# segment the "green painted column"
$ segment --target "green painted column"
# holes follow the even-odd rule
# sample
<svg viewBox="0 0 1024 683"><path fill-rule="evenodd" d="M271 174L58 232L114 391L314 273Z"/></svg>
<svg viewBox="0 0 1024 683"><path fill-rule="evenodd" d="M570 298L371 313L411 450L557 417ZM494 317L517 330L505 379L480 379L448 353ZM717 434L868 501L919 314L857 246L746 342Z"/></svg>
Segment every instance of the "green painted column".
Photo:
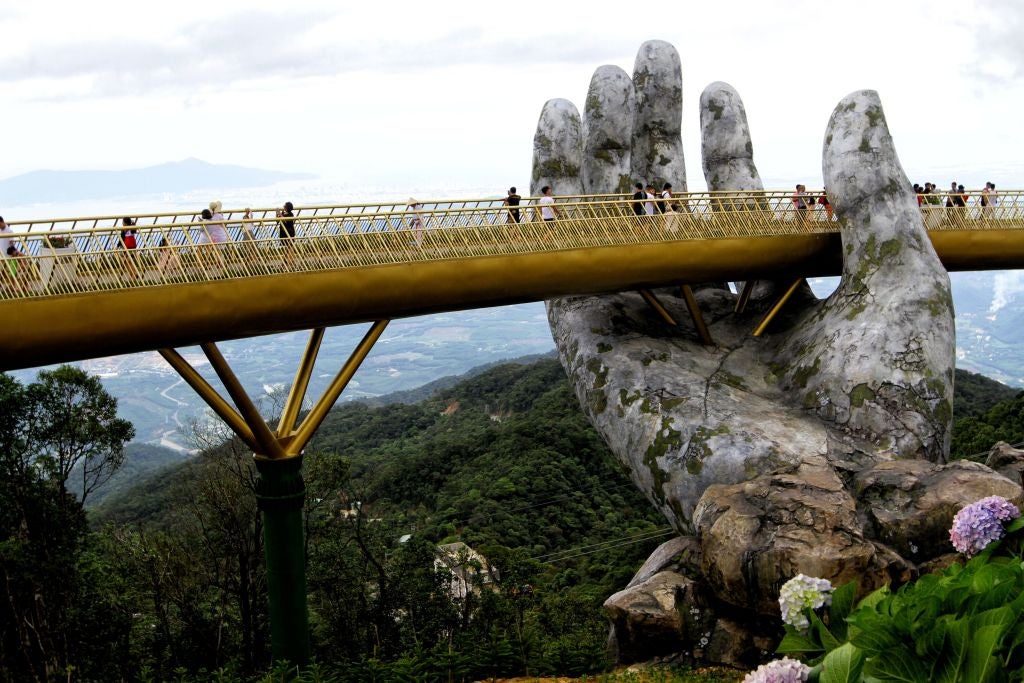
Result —
<svg viewBox="0 0 1024 683"><path fill-rule="evenodd" d="M263 532L268 590L272 656L275 661L286 660L294 665L304 666L309 662L310 653L305 562L303 511L305 488L301 472L302 456L278 460L256 458L256 465L260 475L256 485L256 496L263 520Z"/></svg>

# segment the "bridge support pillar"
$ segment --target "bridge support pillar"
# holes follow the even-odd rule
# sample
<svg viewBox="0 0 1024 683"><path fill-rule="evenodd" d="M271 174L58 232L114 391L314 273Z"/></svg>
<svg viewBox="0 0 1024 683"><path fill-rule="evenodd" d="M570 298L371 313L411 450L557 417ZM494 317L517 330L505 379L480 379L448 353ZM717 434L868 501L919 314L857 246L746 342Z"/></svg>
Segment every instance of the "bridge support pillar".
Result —
<svg viewBox="0 0 1024 683"><path fill-rule="evenodd" d="M271 429L213 342L200 345L232 400L226 400L175 349L161 349L160 354L252 451L259 476L255 486L255 493L263 523L264 554L266 563L272 656L275 661L285 661L302 668L309 663L310 647L305 567L304 516L305 487L302 475L303 450L388 324L388 320L375 321L327 388L300 421L300 414L324 332L323 328L313 329L276 430Z"/></svg>
<svg viewBox="0 0 1024 683"><path fill-rule="evenodd" d="M297 666L307 665L310 655L303 515L305 488L301 472L302 456L278 460L257 457L255 462L259 475L256 485L256 498L262 515L272 653L274 661L285 660Z"/></svg>

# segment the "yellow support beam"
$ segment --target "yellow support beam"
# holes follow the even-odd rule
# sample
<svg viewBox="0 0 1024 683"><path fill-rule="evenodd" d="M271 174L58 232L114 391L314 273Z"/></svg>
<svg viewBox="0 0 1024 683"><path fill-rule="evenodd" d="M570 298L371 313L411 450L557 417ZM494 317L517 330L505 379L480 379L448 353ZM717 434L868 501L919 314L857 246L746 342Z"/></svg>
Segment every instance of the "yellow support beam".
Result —
<svg viewBox="0 0 1024 683"><path fill-rule="evenodd" d="M315 404L300 425L289 438L284 439L288 457L299 455L309 440L318 428L373 346L383 333L390 320L378 320L373 323L358 345L325 392Z"/></svg>
<svg viewBox="0 0 1024 683"><path fill-rule="evenodd" d="M703 344L712 347L714 343L693 292L689 285L682 285L682 293L688 310L690 314L698 334Z"/></svg>
<svg viewBox="0 0 1024 683"><path fill-rule="evenodd" d="M245 421L233 407L219 395L217 391L174 349L163 348L158 350L160 354L182 378L233 431L255 452L260 451L260 445Z"/></svg>
<svg viewBox="0 0 1024 683"><path fill-rule="evenodd" d="M804 278L797 278L790 286L782 296L763 318L752 333L754 337L760 337L774 318L781 310L796 291L799 286L805 281Z"/></svg>
<svg viewBox="0 0 1024 683"><path fill-rule="evenodd" d="M651 291L647 289L640 289L638 291L651 308L655 310L662 319L671 327L676 327L677 323L671 315L663 305Z"/></svg>
<svg viewBox="0 0 1024 683"><path fill-rule="evenodd" d="M307 391L309 382L314 366L325 332L325 328L320 327L311 331L310 337L285 403L276 433L279 438L290 434L294 428L299 413Z"/></svg>
<svg viewBox="0 0 1024 683"><path fill-rule="evenodd" d="M205 343L200 346L230 395L249 429L257 445L255 452L270 459L277 459L282 458L286 455L277 438L272 432L234 373L214 343Z"/></svg>

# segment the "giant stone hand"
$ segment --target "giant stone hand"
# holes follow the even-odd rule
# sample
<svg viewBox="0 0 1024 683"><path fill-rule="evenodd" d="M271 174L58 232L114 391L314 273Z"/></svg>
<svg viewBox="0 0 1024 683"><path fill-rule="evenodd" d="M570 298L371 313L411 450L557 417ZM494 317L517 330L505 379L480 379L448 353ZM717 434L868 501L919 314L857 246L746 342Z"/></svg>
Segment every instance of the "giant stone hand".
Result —
<svg viewBox="0 0 1024 683"><path fill-rule="evenodd" d="M635 482L681 534L691 535L680 571L701 577L684 592L703 616L674 619L681 648L697 646L695 632L726 632L725 639L754 643L735 634L735 613L746 613L751 619L778 615L777 592L782 583L801 571L840 583L857 578L863 590L913 577L922 565L950 549L944 535L954 512L963 504L993 493L1020 500L1021 487L984 467L964 460L947 464L952 416L954 325L949 279L928 239L917 204L895 152L877 93L861 90L844 97L830 117L823 144L823 177L842 229L843 267L839 289L822 301L803 286L762 338L752 337L752 328L785 283L760 283L744 314L733 313L735 295L719 284L700 287L696 294L716 346L702 346L675 288L658 294L681 326L672 330L634 293L548 300L548 314L559 355L586 413ZM566 99L546 103L536 134L532 191L548 183L559 194L625 192L633 180L670 181L677 190L686 188L679 135L682 105L679 59L672 45L654 40L641 47L632 81L617 67L600 67L592 80L583 119ZM714 82L702 94L700 106L704 174L710 190L762 191L742 99L729 85ZM614 595L609 603L623 660L652 654L637 642L642 632L618 620ZM709 659L749 664L735 648ZM644 570L633 583L650 581L657 567Z"/></svg>

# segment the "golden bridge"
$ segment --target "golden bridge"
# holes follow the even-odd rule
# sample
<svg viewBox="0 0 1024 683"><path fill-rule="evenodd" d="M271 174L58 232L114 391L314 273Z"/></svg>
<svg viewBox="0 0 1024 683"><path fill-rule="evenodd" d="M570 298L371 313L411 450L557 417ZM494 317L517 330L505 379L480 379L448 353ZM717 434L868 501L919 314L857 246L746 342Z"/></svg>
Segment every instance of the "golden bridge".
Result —
<svg viewBox="0 0 1024 683"><path fill-rule="evenodd" d="M651 288L678 285L702 340L711 341L689 285L712 281L747 281L737 307L741 309L755 279L791 280L790 294L804 277L840 274L842 265L839 223L826 205L797 210L790 192L678 193L671 212L635 215L635 200L610 195L558 197L555 220L544 221L535 199L526 199L515 217L501 199L437 201L413 205L302 206L292 218L279 218L273 209L225 212L222 219L202 222L194 213L135 216L135 249L125 248L120 215L13 223L3 236L22 256L0 257L0 313L5 321L1 370L156 349L253 451L260 474L257 495L263 515L274 657L302 664L308 659L302 513L302 450L392 318L540 300L554 297L636 290L669 322L674 322ZM984 206L980 193L969 193L964 206L945 207L946 195L923 196L924 223L942 263L950 270L986 270L1024 267L1024 191L1000 192L997 204ZM216 341L303 329L312 331L276 427L263 417L217 348ZM303 415L308 385L326 326L371 321L370 329L323 393ZM174 347L200 345L230 398L225 398ZM785 302L784 295L755 330L757 334Z"/></svg>
<svg viewBox="0 0 1024 683"><path fill-rule="evenodd" d="M562 197L557 200L559 219L542 222L531 199L520 208L521 222L510 222L509 210L493 199L428 202L413 208L403 205L310 206L295 211L294 238L284 240L274 209L223 213L229 241L211 245L211 225L191 213L136 216L137 249L122 249L120 216L12 222L13 239L25 255L0 273L0 302L7 325L1 370L288 331L546 299L558 296L646 289L660 285L840 274L841 258L837 221L818 204L813 211L796 211L789 192L677 194L678 213L636 216L632 201L610 196ZM966 208L924 204L926 226L941 260L949 270L1005 269L1024 265L1024 192L1004 192L984 216L978 194L969 195Z"/></svg>

